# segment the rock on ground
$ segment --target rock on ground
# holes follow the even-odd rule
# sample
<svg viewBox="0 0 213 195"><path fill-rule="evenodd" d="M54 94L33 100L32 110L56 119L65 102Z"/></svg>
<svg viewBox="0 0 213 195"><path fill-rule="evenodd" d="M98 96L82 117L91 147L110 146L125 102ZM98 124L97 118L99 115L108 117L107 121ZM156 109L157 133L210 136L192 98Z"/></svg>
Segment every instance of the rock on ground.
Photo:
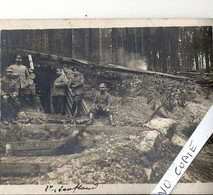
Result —
<svg viewBox="0 0 213 195"><path fill-rule="evenodd" d="M172 138L171 140L173 144L183 147L185 145L186 141L179 136L175 134Z"/></svg>
<svg viewBox="0 0 213 195"><path fill-rule="evenodd" d="M161 135L172 137L176 129L177 122L173 119L167 118L156 118L150 121L150 122L145 125L151 129L154 129L161 132L163 134Z"/></svg>
<svg viewBox="0 0 213 195"><path fill-rule="evenodd" d="M146 131L142 132L141 136L142 138L141 142L135 147L139 150L139 151L147 154L149 153L151 156L151 153L155 152L155 145L159 138L160 132L154 130L152 131Z"/></svg>

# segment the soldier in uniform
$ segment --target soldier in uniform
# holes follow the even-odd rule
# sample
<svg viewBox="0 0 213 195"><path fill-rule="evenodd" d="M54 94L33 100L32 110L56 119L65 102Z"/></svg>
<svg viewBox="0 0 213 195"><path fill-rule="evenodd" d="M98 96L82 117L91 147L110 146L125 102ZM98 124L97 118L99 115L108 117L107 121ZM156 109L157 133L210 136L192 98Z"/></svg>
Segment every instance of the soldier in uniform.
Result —
<svg viewBox="0 0 213 195"><path fill-rule="evenodd" d="M178 88L177 95L177 102L178 106L179 106L184 108L186 105L186 91L184 89L180 89L180 91Z"/></svg>
<svg viewBox="0 0 213 195"><path fill-rule="evenodd" d="M2 78L1 83L2 81L2 92L1 96L2 100L2 120L5 125L7 125L9 121L10 122L13 124L17 124L15 120L20 108L20 103L18 100L18 90L15 79L14 81L13 78L13 71L12 67L10 67L6 69L6 76Z"/></svg>
<svg viewBox="0 0 213 195"><path fill-rule="evenodd" d="M75 117L78 114L78 110L81 103L81 101L83 97L83 90L84 78L83 74L80 73L77 68L76 68L71 69L73 70L73 77L71 78L69 82L69 86L72 90L73 94L73 100L72 113Z"/></svg>
<svg viewBox="0 0 213 195"><path fill-rule="evenodd" d="M13 70L13 74L17 76L17 78L16 80L19 91L19 100L23 106L23 104L27 97L27 90L29 79L29 72L26 66L22 65L22 57L21 55L17 55L16 58L16 63L12 65L8 66L11 67Z"/></svg>
<svg viewBox="0 0 213 195"><path fill-rule="evenodd" d="M111 106L111 98L110 94L106 91L106 87L105 83L100 83L99 86L99 90L100 90L95 97L94 102L93 100L93 105L89 112L89 118L90 118L88 123L86 123L90 125L93 124L93 118L94 114L105 114L109 116L109 121L112 126L116 125L115 124L113 120L113 114L110 108Z"/></svg>
<svg viewBox="0 0 213 195"><path fill-rule="evenodd" d="M52 102L54 110L56 114L65 114L65 110L66 96L66 89L68 82L68 81L65 75L63 74L61 69L59 68L57 68L56 73L58 77L56 79L53 84L52 93Z"/></svg>

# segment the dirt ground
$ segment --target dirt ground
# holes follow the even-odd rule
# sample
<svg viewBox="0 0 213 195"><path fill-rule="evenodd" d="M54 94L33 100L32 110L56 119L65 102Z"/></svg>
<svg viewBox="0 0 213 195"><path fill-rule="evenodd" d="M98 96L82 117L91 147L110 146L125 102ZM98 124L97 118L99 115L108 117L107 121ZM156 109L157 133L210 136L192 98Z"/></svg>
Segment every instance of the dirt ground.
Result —
<svg viewBox="0 0 213 195"><path fill-rule="evenodd" d="M155 183L159 181L181 149L181 146L176 145L169 139L164 136L159 144L158 152L153 154L153 156L146 155L138 149L138 145L143 138L143 133L151 130L142 125L153 112L151 108L151 104L147 104L147 94L143 93L144 84L142 87L135 82L133 90L139 92L138 85L142 91L141 94L133 95L129 95L124 98L120 95L113 95L113 105L115 116L116 127L109 126L107 117L101 117L95 120L94 125L84 127L83 137L87 140L92 140L92 144L86 147L81 148L81 152L70 154L53 156L19 157L12 156L10 157L3 156L2 159L8 159L12 162L50 162L51 171L43 175L14 177L1 177L1 184L59 184L82 183L88 184L97 183ZM188 96L193 96L192 100L187 100L185 107L175 106L172 112L166 111L167 117L176 121L177 125L174 133L186 141L195 129L208 110L212 106L213 98L205 99L201 88L195 86L188 92ZM213 145L212 141L208 141L179 182L213 182ZM82 129L82 126L77 124L73 125L68 128L69 124L64 125L64 124L57 124L61 129L65 129L64 133L59 135L56 133L52 138L66 137L73 129ZM54 124L56 121L53 116L44 114L43 119L46 118L45 125ZM161 98L160 92L154 95L154 99ZM166 95L162 95L164 99ZM36 123L39 121L33 121ZM57 135L60 137L55 137Z"/></svg>

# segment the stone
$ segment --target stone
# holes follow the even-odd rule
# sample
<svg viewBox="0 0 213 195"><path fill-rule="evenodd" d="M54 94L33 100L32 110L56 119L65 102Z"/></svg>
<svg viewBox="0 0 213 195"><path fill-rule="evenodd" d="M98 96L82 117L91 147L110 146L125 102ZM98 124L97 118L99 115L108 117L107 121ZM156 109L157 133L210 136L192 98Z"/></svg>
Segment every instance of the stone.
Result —
<svg viewBox="0 0 213 195"><path fill-rule="evenodd" d="M137 149L144 153L150 153L154 152L155 148L155 144L157 140L160 135L160 132L155 130L151 131L144 131L141 135L142 139L140 143L137 145L136 146Z"/></svg>
<svg viewBox="0 0 213 195"><path fill-rule="evenodd" d="M144 168L144 170L147 176L147 180L150 181L152 170L151 168Z"/></svg>
<svg viewBox="0 0 213 195"><path fill-rule="evenodd" d="M154 129L162 133L162 135L163 135L167 136L171 138L173 135L176 129L177 123L175 120L168 118L155 118L145 125L147 127L151 129Z"/></svg>
<svg viewBox="0 0 213 195"><path fill-rule="evenodd" d="M94 144L94 140L92 138L88 137L79 137L77 138L78 140L78 145L81 147L92 147Z"/></svg>
<svg viewBox="0 0 213 195"><path fill-rule="evenodd" d="M100 178L100 175L97 173L95 173L93 177L93 180L96 181Z"/></svg>
<svg viewBox="0 0 213 195"><path fill-rule="evenodd" d="M136 139L138 137L135 135L129 135L129 139L132 140Z"/></svg>
<svg viewBox="0 0 213 195"><path fill-rule="evenodd" d="M73 130L71 134L71 138L72 137L78 136L77 135L79 132L79 130Z"/></svg>
<svg viewBox="0 0 213 195"><path fill-rule="evenodd" d="M88 133L84 132L83 131L83 135L82 133L83 137L88 137L90 135Z"/></svg>
<svg viewBox="0 0 213 195"><path fill-rule="evenodd" d="M183 147L185 145L186 141L179 136L175 134L174 135L171 140L173 144Z"/></svg>

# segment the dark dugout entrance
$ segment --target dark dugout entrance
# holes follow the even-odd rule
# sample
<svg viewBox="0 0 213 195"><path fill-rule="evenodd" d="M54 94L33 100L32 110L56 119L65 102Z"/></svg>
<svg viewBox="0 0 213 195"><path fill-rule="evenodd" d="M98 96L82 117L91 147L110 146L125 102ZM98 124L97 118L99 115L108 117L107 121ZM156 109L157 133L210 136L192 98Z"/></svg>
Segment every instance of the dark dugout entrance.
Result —
<svg viewBox="0 0 213 195"><path fill-rule="evenodd" d="M52 112L51 105L51 88L54 81L56 77L56 72L55 68L52 68L43 66L39 67L37 67L39 66L35 67L34 74L35 72L36 77L34 80L36 86L36 90L37 94L40 96L41 103L45 113L50 113Z"/></svg>
<svg viewBox="0 0 213 195"><path fill-rule="evenodd" d="M39 57L35 55L33 55L34 63L35 64L34 73L37 77L33 80L35 81L37 94L40 96L41 103L45 113L52 113L54 112L52 104L51 91L54 82L57 77L56 73L56 69L58 68L62 69L66 67L69 69L73 67L79 67L79 65L83 66L83 62L78 62L70 58L69 61L63 61L60 57L53 55L48 55L49 59L44 59L44 56L45 58L47 54L41 54ZM66 109L66 113L69 114L67 110L67 107ZM69 104L68 101L67 104Z"/></svg>

